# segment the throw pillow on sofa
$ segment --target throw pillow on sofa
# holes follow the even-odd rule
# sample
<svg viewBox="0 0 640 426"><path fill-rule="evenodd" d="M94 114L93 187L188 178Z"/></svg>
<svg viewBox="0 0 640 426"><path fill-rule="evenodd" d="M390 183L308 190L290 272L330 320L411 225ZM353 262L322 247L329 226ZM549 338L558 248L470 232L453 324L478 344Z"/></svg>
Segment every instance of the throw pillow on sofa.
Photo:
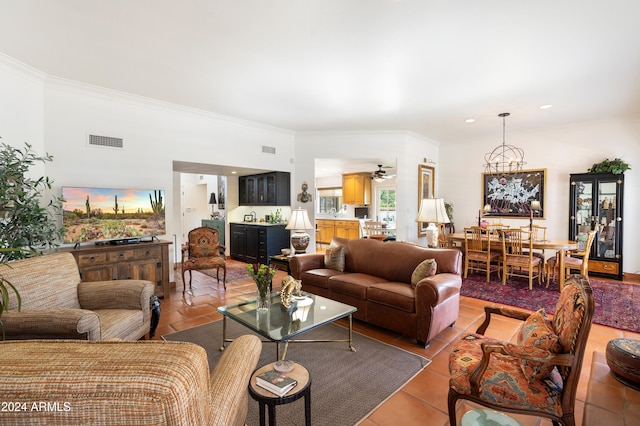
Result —
<svg viewBox="0 0 640 426"><path fill-rule="evenodd" d="M342 272L343 272L345 267L345 261L344 248L341 246L332 244L326 249L324 257L325 268L336 270Z"/></svg>
<svg viewBox="0 0 640 426"><path fill-rule="evenodd" d="M411 284L414 289L418 282L424 278L436 275L437 269L437 264L435 259L426 259L419 264L414 270L411 277Z"/></svg>
<svg viewBox="0 0 640 426"><path fill-rule="evenodd" d="M558 353L560 349L559 338L552 328L551 321L546 317L545 310L541 308L537 311L531 314L524 323L517 337L517 344L523 346L531 346L554 353ZM550 370L549 365L534 361L526 360L522 360L522 371L530 382L538 377L546 376L550 374Z"/></svg>

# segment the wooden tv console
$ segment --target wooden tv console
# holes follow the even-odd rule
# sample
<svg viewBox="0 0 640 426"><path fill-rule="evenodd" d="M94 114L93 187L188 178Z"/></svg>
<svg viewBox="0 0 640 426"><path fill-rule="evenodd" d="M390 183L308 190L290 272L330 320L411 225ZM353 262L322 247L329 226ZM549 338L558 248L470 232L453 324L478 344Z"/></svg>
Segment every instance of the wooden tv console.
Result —
<svg viewBox="0 0 640 426"><path fill-rule="evenodd" d="M147 280L155 283L155 294L160 298L170 298L169 266L168 247L173 242L160 240L149 242L141 242L134 244L110 245L92 245L60 248L59 251L67 251L73 254L78 265L82 281L89 282L122 279L138 279Z"/></svg>

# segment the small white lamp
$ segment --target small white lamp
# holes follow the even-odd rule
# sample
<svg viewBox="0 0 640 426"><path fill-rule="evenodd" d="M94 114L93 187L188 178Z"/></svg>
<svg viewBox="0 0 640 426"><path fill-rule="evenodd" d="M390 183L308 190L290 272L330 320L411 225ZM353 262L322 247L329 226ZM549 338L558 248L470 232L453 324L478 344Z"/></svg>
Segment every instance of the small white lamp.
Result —
<svg viewBox="0 0 640 426"><path fill-rule="evenodd" d="M415 221L420 222L430 223L426 229L427 244L431 247L438 247L438 238L439 230L436 224L445 223L451 223L446 213L444 199L426 198L421 201L418 215Z"/></svg>
<svg viewBox="0 0 640 426"><path fill-rule="evenodd" d="M214 217L215 215L215 205L217 204L216 195L216 194L212 192L210 195L209 204L210 204L212 209L211 213L211 217Z"/></svg>
<svg viewBox="0 0 640 426"><path fill-rule="evenodd" d="M299 208L292 211L291 217L285 229L294 231L291 236L291 242L296 254L305 253L310 241L310 235L304 231L314 229L314 226L312 225L308 216L307 210Z"/></svg>

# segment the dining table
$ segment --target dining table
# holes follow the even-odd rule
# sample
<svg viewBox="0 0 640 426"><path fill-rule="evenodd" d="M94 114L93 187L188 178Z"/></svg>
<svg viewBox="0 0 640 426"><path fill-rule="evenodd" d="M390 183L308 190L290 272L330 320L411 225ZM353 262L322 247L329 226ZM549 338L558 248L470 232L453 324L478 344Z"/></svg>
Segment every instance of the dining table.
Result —
<svg viewBox="0 0 640 426"><path fill-rule="evenodd" d="M559 270L558 273L558 287L560 291L563 289L565 282L565 258L568 251L577 250L578 248L578 241L566 240L549 240L551 239L538 240L534 239L532 245L533 249L546 250L557 250L559 254L559 258L557 266ZM463 246L465 241L465 233L452 233L447 235L447 240L451 243L455 243ZM491 236L490 239L492 246L495 244L496 247L502 247L502 240L496 236Z"/></svg>

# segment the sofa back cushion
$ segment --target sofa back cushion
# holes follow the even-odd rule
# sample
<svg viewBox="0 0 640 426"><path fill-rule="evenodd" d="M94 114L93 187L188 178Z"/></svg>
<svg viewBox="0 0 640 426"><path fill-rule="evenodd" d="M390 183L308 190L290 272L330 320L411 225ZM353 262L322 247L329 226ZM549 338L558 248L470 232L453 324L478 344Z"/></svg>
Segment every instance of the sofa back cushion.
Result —
<svg viewBox="0 0 640 426"><path fill-rule="evenodd" d="M0 265L0 276L17 288L21 298L21 310L36 310L56 308L80 308L77 291L77 287L81 280L74 256L70 253L54 253L11 262L7 264ZM8 308L15 311L18 307L16 295L10 290Z"/></svg>
<svg viewBox="0 0 640 426"><path fill-rule="evenodd" d="M460 251L456 249L432 249L401 242L384 242L372 239L346 239L334 237L332 244L344 246L345 260L345 271L363 273L383 278L389 281L410 283L412 274L417 266L426 259L435 259L437 266L437 273L448 273L461 274L462 256Z"/></svg>

